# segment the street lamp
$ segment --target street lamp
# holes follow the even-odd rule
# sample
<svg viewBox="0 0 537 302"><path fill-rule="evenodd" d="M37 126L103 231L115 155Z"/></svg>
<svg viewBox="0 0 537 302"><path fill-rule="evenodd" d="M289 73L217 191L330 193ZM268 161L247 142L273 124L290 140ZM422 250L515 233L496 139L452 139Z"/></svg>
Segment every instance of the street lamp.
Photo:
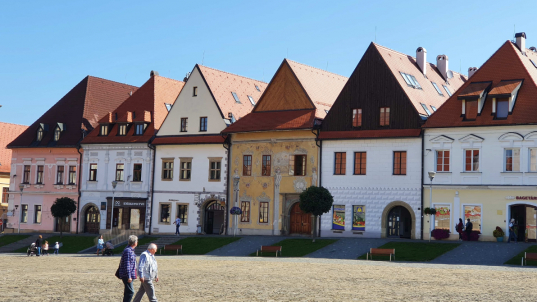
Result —
<svg viewBox="0 0 537 302"><path fill-rule="evenodd" d="M113 226L113 219L114 213L113 215L114 207L115 189L117 185L117 181L113 180L115 181L110 182L112 183L113 191L112 205L111 210L111 226L110 231L112 234Z"/></svg>
<svg viewBox="0 0 537 302"><path fill-rule="evenodd" d="M239 190L239 186L240 176L237 174L236 174L233 179L234 187L235 198L234 199L234 206L237 207L238 207ZM240 215L233 215L234 221L233 220L234 228L233 235L235 236L238 230L238 216Z"/></svg>
<svg viewBox="0 0 537 302"><path fill-rule="evenodd" d="M20 182L19 187L21 194L21 196L19 204L19 208L21 208L21 211L19 211L19 217L18 230L19 235L20 233L20 225L22 218L21 212L22 210L22 197L24 186L24 184Z"/></svg>
<svg viewBox="0 0 537 302"><path fill-rule="evenodd" d="M430 180L430 204L431 208L433 204L432 201L432 183L434 178L436 174L436 172L432 171L428 172L428 173ZM433 217L431 217L430 220L430 230L429 243L431 240L433 227L433 223L432 221Z"/></svg>

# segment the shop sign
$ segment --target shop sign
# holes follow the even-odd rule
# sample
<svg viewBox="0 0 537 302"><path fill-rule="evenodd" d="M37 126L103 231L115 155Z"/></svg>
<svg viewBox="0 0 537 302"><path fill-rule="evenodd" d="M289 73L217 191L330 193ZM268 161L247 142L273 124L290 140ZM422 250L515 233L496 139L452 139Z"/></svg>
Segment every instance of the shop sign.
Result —
<svg viewBox="0 0 537 302"><path fill-rule="evenodd" d="M115 200L114 205L116 207L145 207L146 203L145 201L131 201Z"/></svg>
<svg viewBox="0 0 537 302"><path fill-rule="evenodd" d="M509 200L537 200L537 196L506 196L506 199Z"/></svg>

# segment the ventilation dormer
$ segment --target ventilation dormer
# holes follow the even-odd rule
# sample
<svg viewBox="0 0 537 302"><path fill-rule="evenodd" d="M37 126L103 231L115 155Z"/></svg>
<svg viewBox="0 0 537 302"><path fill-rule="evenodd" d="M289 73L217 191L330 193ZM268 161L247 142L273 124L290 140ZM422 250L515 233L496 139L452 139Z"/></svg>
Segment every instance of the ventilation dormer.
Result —
<svg viewBox="0 0 537 302"><path fill-rule="evenodd" d="M66 129L65 124L63 123L57 123L57 124L54 130L54 134L53 139L55 142L59 141L60 137L61 137L61 133L65 131Z"/></svg>
<svg viewBox="0 0 537 302"><path fill-rule="evenodd" d="M487 97L487 94L490 89L492 82L475 82L470 84L458 95L457 99L462 100L462 112L461 116L466 120L474 120L481 114L485 101Z"/></svg>
<svg viewBox="0 0 537 302"><path fill-rule="evenodd" d="M38 142L42 141L43 138L46 133L47 131L48 133L48 125L46 124L40 123L37 130L36 135L36 141Z"/></svg>

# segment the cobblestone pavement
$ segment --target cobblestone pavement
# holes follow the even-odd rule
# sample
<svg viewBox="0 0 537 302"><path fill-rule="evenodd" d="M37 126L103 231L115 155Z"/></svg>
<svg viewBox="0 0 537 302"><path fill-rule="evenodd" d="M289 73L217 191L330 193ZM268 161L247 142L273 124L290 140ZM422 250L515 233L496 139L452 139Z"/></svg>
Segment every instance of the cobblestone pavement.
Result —
<svg viewBox="0 0 537 302"><path fill-rule="evenodd" d="M532 245L527 243L517 243L479 242L458 242L462 245L442 255L431 261L431 263L444 264L471 265L503 265L505 262Z"/></svg>

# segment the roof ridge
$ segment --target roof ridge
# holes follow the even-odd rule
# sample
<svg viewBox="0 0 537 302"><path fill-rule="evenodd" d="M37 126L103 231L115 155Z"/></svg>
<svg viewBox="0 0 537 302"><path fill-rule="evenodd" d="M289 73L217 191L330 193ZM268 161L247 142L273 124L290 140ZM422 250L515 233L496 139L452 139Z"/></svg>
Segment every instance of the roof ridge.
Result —
<svg viewBox="0 0 537 302"><path fill-rule="evenodd" d="M15 123L3 122L0 121L0 124L7 124L11 125L20 126L29 127L28 125L16 124Z"/></svg>
<svg viewBox="0 0 537 302"><path fill-rule="evenodd" d="M232 73L217 69L203 65L200 64L196 64L202 67L206 68L220 72L243 78L258 82L265 83L263 84L267 84L269 83L259 80L255 79L248 77L247 77Z"/></svg>
<svg viewBox="0 0 537 302"><path fill-rule="evenodd" d="M327 73L331 74L348 79L349 78L342 75L338 74L337 74L333 72L328 72L330 71L323 70L319 68L308 65L286 58L284 59L286 60L297 64L311 68Z"/></svg>
<svg viewBox="0 0 537 302"><path fill-rule="evenodd" d="M154 76L157 77L159 77L165 79L174 81L182 83L184 83L183 81L174 79L171 78L158 75Z"/></svg>
<svg viewBox="0 0 537 302"><path fill-rule="evenodd" d="M136 86L120 82L107 79L99 77L88 75L87 74L88 79L91 78L103 80L110 82L111 82L124 85L130 86L135 88L139 88L140 87Z"/></svg>
<svg viewBox="0 0 537 302"><path fill-rule="evenodd" d="M530 72L527 68L525 63L522 60L522 55L520 50L519 50L517 46L516 48L513 42L508 40L512 50L515 51L515 52L520 63L524 69L524 71L529 79L533 82L534 86L537 86L537 83L533 77ZM531 60L527 55L523 55L530 60ZM530 51L528 48L527 51Z"/></svg>

